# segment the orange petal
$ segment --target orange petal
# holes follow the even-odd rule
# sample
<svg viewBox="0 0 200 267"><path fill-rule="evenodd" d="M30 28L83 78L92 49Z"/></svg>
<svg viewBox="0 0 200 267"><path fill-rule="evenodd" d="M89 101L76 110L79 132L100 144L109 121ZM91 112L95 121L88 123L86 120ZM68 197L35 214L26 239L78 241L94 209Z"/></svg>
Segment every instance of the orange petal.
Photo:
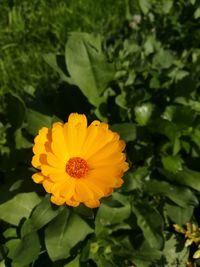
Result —
<svg viewBox="0 0 200 267"><path fill-rule="evenodd" d="M63 205L65 203L65 199L57 196L52 195L50 201L51 199L51 202L57 205Z"/></svg>
<svg viewBox="0 0 200 267"><path fill-rule="evenodd" d="M63 130L63 124L59 123L54 123L52 130L52 141L51 146L52 150L56 157L60 159L63 162L67 162L69 158L69 153L66 146Z"/></svg>
<svg viewBox="0 0 200 267"><path fill-rule="evenodd" d="M45 178L45 176L40 172L34 174L33 173L32 178L35 183L41 183Z"/></svg>
<svg viewBox="0 0 200 267"><path fill-rule="evenodd" d="M66 199L70 199L74 194L75 190L75 179L71 178L69 178L62 186L61 190L60 191L60 195Z"/></svg>
<svg viewBox="0 0 200 267"><path fill-rule="evenodd" d="M43 186L46 192L51 193L51 190L54 184L54 183L49 180L50 179L45 179L42 184L43 184Z"/></svg>
<svg viewBox="0 0 200 267"><path fill-rule="evenodd" d="M100 206L100 201L98 200L91 200L89 201L85 201L84 203L87 207L92 208L96 208Z"/></svg>
<svg viewBox="0 0 200 267"><path fill-rule="evenodd" d="M83 202L89 200L94 199L94 195L90 188L88 188L88 187L82 179L76 179L75 191L74 198L77 201Z"/></svg>

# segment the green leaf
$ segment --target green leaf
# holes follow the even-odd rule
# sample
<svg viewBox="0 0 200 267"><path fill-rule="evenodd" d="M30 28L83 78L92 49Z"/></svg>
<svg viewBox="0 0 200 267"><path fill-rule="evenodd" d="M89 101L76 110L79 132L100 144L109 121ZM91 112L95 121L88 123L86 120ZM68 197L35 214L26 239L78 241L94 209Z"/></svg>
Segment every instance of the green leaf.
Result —
<svg viewBox="0 0 200 267"><path fill-rule="evenodd" d="M49 224L45 230L45 242L48 253L53 262L60 259L64 259L70 256L70 250L77 244L85 239L87 235L93 232L93 229L80 217L76 213L70 212L69 208L65 207L65 209L52 221Z"/></svg>
<svg viewBox="0 0 200 267"><path fill-rule="evenodd" d="M190 222L191 219L194 211L194 206L189 205L186 207L180 207L175 205L167 204L166 202L165 207L166 211L171 220L175 223L181 225L183 225L189 222Z"/></svg>
<svg viewBox="0 0 200 267"><path fill-rule="evenodd" d="M36 232L33 232L29 234L24 236L21 240L19 239L15 239L9 240L6 244L7 248L8 246L9 252L8 257L12 259L14 264L16 264L13 266L19 267L23 267L37 259L39 255L40 249L40 243L39 238Z"/></svg>
<svg viewBox="0 0 200 267"><path fill-rule="evenodd" d="M132 209L137 218L137 223L138 225L141 229L145 238L148 242L151 247L154 248L161 250L162 249L164 245L163 228L163 220L159 212L155 209L149 205L145 205L145 203L134 203L133 201L132 205Z"/></svg>
<svg viewBox="0 0 200 267"><path fill-rule="evenodd" d="M194 17L196 19L200 18L200 8L198 8L195 10Z"/></svg>
<svg viewBox="0 0 200 267"><path fill-rule="evenodd" d="M176 235L172 234L173 235L167 236L166 235L166 239L165 246L163 252L164 259L166 263L166 266L178 266L182 267L183 266L187 266L189 254L189 249L183 245L180 245L180 243L178 239L177 240ZM167 234L169 235L169 233Z"/></svg>
<svg viewBox="0 0 200 267"><path fill-rule="evenodd" d="M82 92L88 99L91 103L97 106L102 102L100 98L101 93L103 92L107 85L114 77L114 69L113 64L109 63L108 62L101 48L101 41L99 36L95 37L92 35L85 33L71 33L67 42L65 54L66 64L71 77L76 85L80 88Z"/></svg>
<svg viewBox="0 0 200 267"><path fill-rule="evenodd" d="M40 197L35 193L33 192L29 192L31 193L22 193L18 194L15 196L10 200L0 205L0 219L1 219L13 225L18 225L22 218L28 218L33 209L40 201Z"/></svg>
<svg viewBox="0 0 200 267"><path fill-rule="evenodd" d="M108 226L115 225L121 223L130 216L131 212L131 208L129 203L127 203L127 205L120 207L111 207L104 204L101 204L100 208L98 210L95 221L95 231L97 235L100 233L103 227Z"/></svg>
<svg viewBox="0 0 200 267"><path fill-rule="evenodd" d="M49 116L32 109L28 108L30 109L27 109L27 120L28 124L26 129L30 134L34 135L38 134L38 132L42 127L46 127L50 128L52 124L53 120L53 118Z"/></svg>
<svg viewBox="0 0 200 267"><path fill-rule="evenodd" d="M149 0L140 0L138 1L141 9L144 14L147 14L151 7L151 1Z"/></svg>
<svg viewBox="0 0 200 267"><path fill-rule="evenodd" d="M62 267L80 267L79 258L80 258L78 255L77 257Z"/></svg>
<svg viewBox="0 0 200 267"><path fill-rule="evenodd" d="M66 82L70 84L73 84L73 82L71 78L66 75L68 74L65 74L64 70L63 70L61 65L65 65L63 64L65 61L65 57L61 55L57 55L50 53L43 55L46 62L59 74L61 79Z"/></svg>
<svg viewBox="0 0 200 267"><path fill-rule="evenodd" d="M175 174L172 173L168 171L164 170L159 170L167 179L173 182L177 182L176 183L188 186L198 191L200 191L200 181L199 176L200 178L200 173L196 171L191 170L185 167L184 167L182 171L180 171Z"/></svg>
<svg viewBox="0 0 200 267"><path fill-rule="evenodd" d="M0 267L6 267L5 262L4 260L0 262Z"/></svg>
<svg viewBox="0 0 200 267"><path fill-rule="evenodd" d="M12 238L17 238L17 235L16 228L7 228L3 233L3 235L5 239Z"/></svg>
<svg viewBox="0 0 200 267"><path fill-rule="evenodd" d="M154 109L154 105L151 103L145 103L139 106L135 107L135 112L136 122L140 125L142 126L147 125L152 115L153 109Z"/></svg>
<svg viewBox="0 0 200 267"><path fill-rule="evenodd" d="M8 119L12 126L15 130L21 127L24 121L26 112L26 108L23 100L16 94L12 92L6 95L7 111L7 113Z"/></svg>
<svg viewBox="0 0 200 267"><path fill-rule="evenodd" d="M125 174L124 179L124 183L122 188L125 192L129 192L139 188L142 188L143 182L144 179L149 176L149 172L147 168L145 167L139 167L134 171L130 171Z"/></svg>
<svg viewBox="0 0 200 267"><path fill-rule="evenodd" d="M177 155L175 156L162 156L162 163L165 169L170 171L174 173L175 173L182 170L182 164L183 160L178 156Z"/></svg>
<svg viewBox="0 0 200 267"><path fill-rule="evenodd" d="M23 135L22 129L20 128L16 130L14 134L15 139L16 149L26 149L32 147L33 144L26 139Z"/></svg>
<svg viewBox="0 0 200 267"><path fill-rule="evenodd" d="M162 252L154 248L153 249L145 239L136 251L134 251L134 265L135 263L137 267L151 267L155 266L158 267L162 267L157 264L160 259L162 255Z"/></svg>
<svg viewBox="0 0 200 267"><path fill-rule="evenodd" d="M153 66L158 69L163 68L163 69L168 68L173 64L175 60L170 50L168 50L160 49L154 57L153 60Z"/></svg>
<svg viewBox="0 0 200 267"><path fill-rule="evenodd" d="M40 202L33 212L31 216L31 219L34 229L37 230L41 229L42 227L51 221L62 211L63 207L53 207L50 202L50 199L46 197Z"/></svg>
<svg viewBox="0 0 200 267"><path fill-rule="evenodd" d="M159 194L167 197L175 203L184 208L188 207L189 206L197 206L198 204L198 200L192 191L188 188L181 186L176 186L171 184L164 181L151 180L145 182L144 185L143 189L148 192L154 194Z"/></svg>
<svg viewBox="0 0 200 267"><path fill-rule="evenodd" d="M127 142L132 141L134 141L136 138L136 125L132 123L123 123L119 124L113 124L111 127L112 130L117 132L120 135L121 139L122 139Z"/></svg>

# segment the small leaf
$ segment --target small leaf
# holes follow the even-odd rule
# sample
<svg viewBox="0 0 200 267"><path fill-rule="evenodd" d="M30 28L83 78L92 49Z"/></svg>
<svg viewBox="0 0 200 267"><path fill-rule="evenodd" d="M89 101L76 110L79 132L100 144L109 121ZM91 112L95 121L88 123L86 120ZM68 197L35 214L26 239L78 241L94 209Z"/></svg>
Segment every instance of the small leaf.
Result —
<svg viewBox="0 0 200 267"><path fill-rule="evenodd" d="M153 66L158 69L163 68L163 69L168 68L173 64L175 59L174 58L170 50L168 50L160 49L154 57L153 60Z"/></svg>
<svg viewBox="0 0 200 267"><path fill-rule="evenodd" d="M183 162L181 158L180 157L176 155L177 156L162 156L162 163L165 169L170 171L174 173L175 173L182 170L182 162Z"/></svg>
<svg viewBox="0 0 200 267"><path fill-rule="evenodd" d="M154 107L155 106L151 103L145 103L139 106L135 107L135 115L137 123L142 126L147 125L151 117Z"/></svg>
<svg viewBox="0 0 200 267"><path fill-rule="evenodd" d="M111 127L112 130L117 132L117 134L118 132L121 138L122 139L127 142L132 141L134 141L136 138L136 125L132 123L123 123L119 124L113 124Z"/></svg>

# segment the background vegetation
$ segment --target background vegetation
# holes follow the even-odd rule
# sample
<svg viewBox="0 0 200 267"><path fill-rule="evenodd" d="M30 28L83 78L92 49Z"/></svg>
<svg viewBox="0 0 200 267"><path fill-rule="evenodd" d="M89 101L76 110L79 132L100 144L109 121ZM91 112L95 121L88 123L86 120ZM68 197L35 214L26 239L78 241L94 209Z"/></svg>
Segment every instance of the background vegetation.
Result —
<svg viewBox="0 0 200 267"><path fill-rule="evenodd" d="M56 266L61 267L96 266L105 267L120 266L155 267L166 266L199 266L200 223L199 212L200 188L200 50L200 6L198 0L139 0L135 1L89 0L48 1L2 0L0 6L0 166L0 267L10 266L19 267L31 266L36 267ZM92 210L82 206L77 208L59 207L50 204L49 197L40 186L33 183L31 175L35 172L31 165L33 138L42 126L51 127L52 122L60 120L65 121L71 112L85 113L90 121L96 118L109 123L112 129L118 132L127 143L126 153L131 168L124 177L125 184L110 197L103 200L100 208Z"/></svg>

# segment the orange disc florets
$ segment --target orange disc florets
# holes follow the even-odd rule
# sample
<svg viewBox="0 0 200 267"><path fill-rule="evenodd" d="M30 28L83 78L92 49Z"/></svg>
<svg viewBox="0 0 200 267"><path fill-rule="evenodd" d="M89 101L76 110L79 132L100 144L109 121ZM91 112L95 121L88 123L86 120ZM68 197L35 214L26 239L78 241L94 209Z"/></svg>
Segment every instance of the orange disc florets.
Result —
<svg viewBox="0 0 200 267"><path fill-rule="evenodd" d="M87 162L83 159L79 157L71 157L67 163L66 167L66 171L71 177L78 178L78 179L83 177L88 173L89 169Z"/></svg>

